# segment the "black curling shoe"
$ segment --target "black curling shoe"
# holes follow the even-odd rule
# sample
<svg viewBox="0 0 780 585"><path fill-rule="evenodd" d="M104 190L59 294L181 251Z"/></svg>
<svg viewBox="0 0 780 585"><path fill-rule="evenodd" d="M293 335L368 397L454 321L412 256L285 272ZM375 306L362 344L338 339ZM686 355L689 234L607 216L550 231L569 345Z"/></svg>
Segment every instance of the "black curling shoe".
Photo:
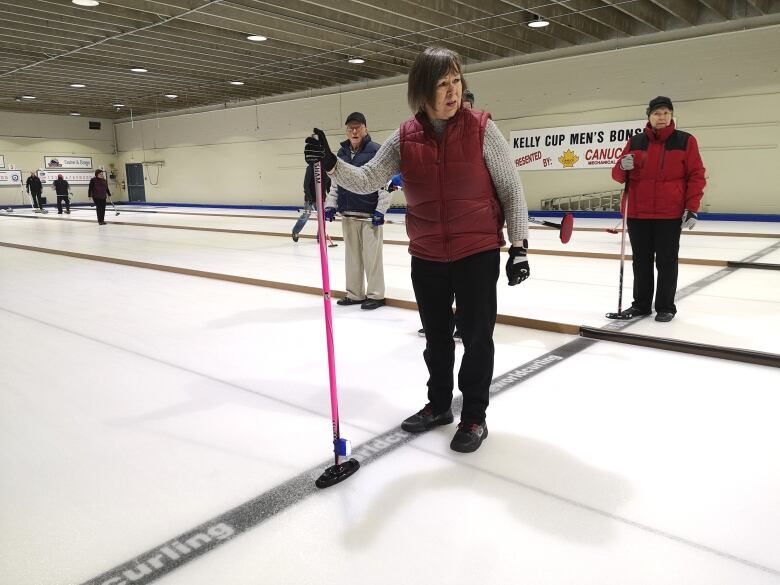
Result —
<svg viewBox="0 0 780 585"><path fill-rule="evenodd" d="M450 424L455 420L451 408L438 415L434 415L430 403L421 410L403 421L400 427L404 430L411 433L418 433L426 431L436 426L440 426Z"/></svg>
<svg viewBox="0 0 780 585"><path fill-rule="evenodd" d="M450 446L452 450L463 453L470 453L476 451L480 446L482 442L488 435L488 429L486 423L480 424L473 423L469 424L461 422L451 442Z"/></svg>
<svg viewBox="0 0 780 585"><path fill-rule="evenodd" d="M672 320L674 318L675 314L670 312L658 312L655 317L655 321L660 322L668 322Z"/></svg>

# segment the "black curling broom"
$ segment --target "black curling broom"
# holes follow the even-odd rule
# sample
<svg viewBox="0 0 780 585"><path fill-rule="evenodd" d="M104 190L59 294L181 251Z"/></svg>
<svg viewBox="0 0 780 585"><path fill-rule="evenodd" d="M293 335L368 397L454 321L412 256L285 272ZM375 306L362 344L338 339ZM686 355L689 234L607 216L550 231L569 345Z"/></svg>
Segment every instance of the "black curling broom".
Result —
<svg viewBox="0 0 780 585"><path fill-rule="evenodd" d="M626 171L626 176L623 197L625 204L623 208L622 215L621 244L620 266L619 277L619 286L618 305L617 312L613 313L606 313L606 318L616 320L628 320L634 318L622 311L623 284L624 278L625 251L626 241L626 220L629 207L629 193L630 171Z"/></svg>

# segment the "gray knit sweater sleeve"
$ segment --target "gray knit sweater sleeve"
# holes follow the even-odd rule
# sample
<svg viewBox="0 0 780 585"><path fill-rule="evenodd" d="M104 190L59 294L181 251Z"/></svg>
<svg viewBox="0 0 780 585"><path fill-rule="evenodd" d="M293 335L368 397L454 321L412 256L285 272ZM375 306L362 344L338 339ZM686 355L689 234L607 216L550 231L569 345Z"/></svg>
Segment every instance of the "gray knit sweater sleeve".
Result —
<svg viewBox="0 0 780 585"><path fill-rule="evenodd" d="M509 146L498 128L493 121L489 120L486 128L483 146L483 155L501 204L506 219L509 238L512 243L528 238L528 213L522 185L512 160ZM400 172L400 130L396 130L383 144L372 160L360 167L355 167L344 162L339 159L332 173L335 182L355 193L370 193L383 187L392 176Z"/></svg>
<svg viewBox="0 0 780 585"><path fill-rule="evenodd" d="M504 212L510 242L517 242L528 239L528 210L522 184L513 162L509 145L494 122L490 119L486 127L483 148L483 155Z"/></svg>

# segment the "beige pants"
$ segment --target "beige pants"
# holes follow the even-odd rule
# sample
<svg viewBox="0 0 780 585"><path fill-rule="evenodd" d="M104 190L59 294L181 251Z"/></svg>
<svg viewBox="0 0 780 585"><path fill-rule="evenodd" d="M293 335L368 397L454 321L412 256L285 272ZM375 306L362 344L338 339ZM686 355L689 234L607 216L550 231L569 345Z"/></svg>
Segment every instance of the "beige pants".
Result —
<svg viewBox="0 0 780 585"><path fill-rule="evenodd" d="M363 221L342 217L342 227L345 246L345 264L347 297L353 300L361 300L366 298L377 299L385 299L385 292L382 251L383 247L383 227L373 227L370 221Z"/></svg>

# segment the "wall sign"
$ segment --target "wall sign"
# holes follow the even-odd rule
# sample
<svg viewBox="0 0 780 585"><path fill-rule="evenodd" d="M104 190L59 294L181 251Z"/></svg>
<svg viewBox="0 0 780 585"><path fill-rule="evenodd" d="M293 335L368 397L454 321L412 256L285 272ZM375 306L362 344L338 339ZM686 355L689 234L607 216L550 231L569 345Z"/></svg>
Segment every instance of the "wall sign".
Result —
<svg viewBox="0 0 780 585"><path fill-rule="evenodd" d="M90 180L95 176L93 171L77 171L43 170L39 170L38 175L41 181L45 185L51 185L57 179L59 174L63 175L63 178L72 185L79 184L89 184Z"/></svg>
<svg viewBox="0 0 780 585"><path fill-rule="evenodd" d="M510 132L510 143L516 168L520 170L559 170L572 168L583 169L611 168L622 154L622 150L630 137L643 131L647 121L643 120L628 121L567 127L546 128Z"/></svg>
<svg viewBox="0 0 780 585"><path fill-rule="evenodd" d="M47 169L93 169L92 157L57 156L44 156L44 167Z"/></svg>
<svg viewBox="0 0 780 585"><path fill-rule="evenodd" d="M0 171L0 186L20 186L22 183L22 172L17 170L12 171Z"/></svg>
<svg viewBox="0 0 780 585"><path fill-rule="evenodd" d="M4 155L0 154L0 169L1 169L5 168L5 164Z"/></svg>

